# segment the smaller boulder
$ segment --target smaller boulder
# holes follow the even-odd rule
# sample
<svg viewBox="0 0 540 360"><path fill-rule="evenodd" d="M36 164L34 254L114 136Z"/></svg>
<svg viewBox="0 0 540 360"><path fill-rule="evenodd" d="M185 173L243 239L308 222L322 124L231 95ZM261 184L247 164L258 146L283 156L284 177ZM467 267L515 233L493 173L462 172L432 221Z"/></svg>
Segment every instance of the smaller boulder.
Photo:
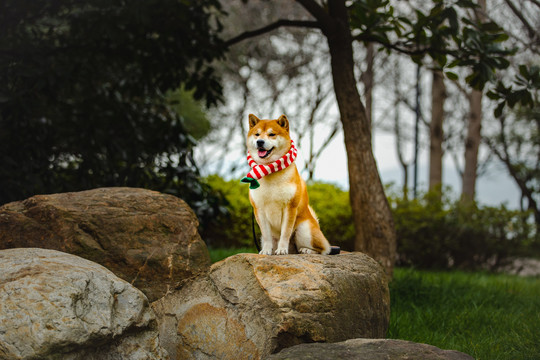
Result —
<svg viewBox="0 0 540 360"><path fill-rule="evenodd" d="M474 360L474 358L464 353L452 350L442 350L436 347L429 345L400 340L374 339L352 339L343 342L333 343L317 343L297 345L283 350L276 354L269 356L267 360L326 360L330 359L351 360L401 360L405 359L410 360Z"/></svg>
<svg viewBox="0 0 540 360"><path fill-rule="evenodd" d="M95 360L118 359L149 360L169 359L167 353L160 347L155 317L143 293L100 265L76 256L52 250L31 248L0 250L0 359L85 359Z"/></svg>
<svg viewBox="0 0 540 360"><path fill-rule="evenodd" d="M23 201L14 202L0 206L0 249L17 248L45 248L73 254L103 265L118 276L143 291L150 301L154 301L200 272L207 271L211 264L208 250L197 232L198 220L190 207L182 200L174 196L139 188L116 187L112 188L100 188L86 191L34 196Z"/></svg>

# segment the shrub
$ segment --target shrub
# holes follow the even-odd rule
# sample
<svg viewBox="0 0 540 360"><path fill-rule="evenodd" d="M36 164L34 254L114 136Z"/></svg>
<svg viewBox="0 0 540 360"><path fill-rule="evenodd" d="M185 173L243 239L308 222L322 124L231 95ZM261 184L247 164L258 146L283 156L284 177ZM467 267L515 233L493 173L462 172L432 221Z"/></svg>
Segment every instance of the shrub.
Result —
<svg viewBox="0 0 540 360"><path fill-rule="evenodd" d="M440 203L435 203L420 200L402 201L392 198L390 202L392 209L396 231L398 260L398 265L407 266L416 266L422 268L441 268L446 267L448 256L444 244L448 242L447 236L450 235L445 231L448 211L443 209Z"/></svg>
<svg viewBox="0 0 540 360"><path fill-rule="evenodd" d="M505 265L513 258L518 256L533 255L531 246L534 242L534 226L530 221L531 213L507 209L504 205L499 207L479 206L475 204L468 205L456 202L449 216L449 223L452 227L452 236L447 244L450 254L450 259L456 268L473 269L482 268L495 269Z"/></svg>
<svg viewBox="0 0 540 360"><path fill-rule="evenodd" d="M237 180L232 180L226 181L217 175L213 175L205 178L205 183L217 192L221 193L225 200L225 205L228 211L224 214L218 217L210 224L202 229L201 234L207 245L214 247L244 247L253 245L252 226L252 207L249 200L248 187Z"/></svg>
<svg viewBox="0 0 540 360"><path fill-rule="evenodd" d="M352 211L350 205L349 192L343 190L336 185L318 182L308 184L308 191L310 199L310 204L316 213L322 230L329 242L333 245L340 246L343 250L354 251L354 240L355 232L352 217Z"/></svg>
<svg viewBox="0 0 540 360"><path fill-rule="evenodd" d="M540 242L534 238L535 234L534 224L530 222L530 213L507 209L503 206L497 207L481 206L476 204L464 205L448 197L444 190L442 199L437 198L436 194L427 193L414 200L403 200L398 196L389 196L389 202L393 213L397 238L398 265L432 269L486 269L493 270L504 265L515 256L523 256L540 255ZM253 247L252 222L252 208L249 200L248 187L236 180L226 181L217 176L211 176L205 179L208 186L222 194L227 204L228 215L218 217L202 230L203 238L209 246L230 248ZM310 203L317 214L323 232L332 245L339 245L343 250L354 251L354 228L349 200L349 193L332 184L322 183L313 183L308 185ZM257 225L255 225L257 240L261 237Z"/></svg>
<svg viewBox="0 0 540 360"><path fill-rule="evenodd" d="M474 270L479 269L493 270L507 264L513 257L525 255L534 249L534 226L529 222L530 213L508 209L504 206L497 207L481 206L477 204L464 204L458 201L452 201L445 197L441 200L428 193L418 199L409 201L396 198L390 199L395 221L397 237L398 265L443 269L454 268Z"/></svg>

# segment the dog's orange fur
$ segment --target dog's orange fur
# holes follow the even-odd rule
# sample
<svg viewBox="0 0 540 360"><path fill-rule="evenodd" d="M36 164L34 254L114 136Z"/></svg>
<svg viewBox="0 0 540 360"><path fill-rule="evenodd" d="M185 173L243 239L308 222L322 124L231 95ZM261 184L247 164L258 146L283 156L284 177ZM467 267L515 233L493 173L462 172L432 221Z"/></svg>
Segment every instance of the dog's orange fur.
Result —
<svg viewBox="0 0 540 360"><path fill-rule="evenodd" d="M250 200L255 212L255 216L261 230L262 236L261 241L262 247L261 254L287 254L291 237L295 234L295 244L299 253L317 253L328 254L330 250L330 245L321 231L316 215L309 205L309 200L306 185L299 173L294 163L285 169L268 175L259 180L260 188L250 190ZM268 164L280 158L290 150L289 122L285 114L274 120L260 120L255 115L249 114L249 128L247 136L247 146L254 161L259 164ZM264 151L271 149L269 155L261 158L258 154L257 140L263 140L265 145Z"/></svg>

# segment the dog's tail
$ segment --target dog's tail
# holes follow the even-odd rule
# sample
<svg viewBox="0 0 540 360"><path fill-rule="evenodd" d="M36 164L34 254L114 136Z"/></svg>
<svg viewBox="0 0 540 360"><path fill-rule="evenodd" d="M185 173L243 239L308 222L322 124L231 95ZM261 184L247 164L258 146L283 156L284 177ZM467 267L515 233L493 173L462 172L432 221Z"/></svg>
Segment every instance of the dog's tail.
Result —
<svg viewBox="0 0 540 360"><path fill-rule="evenodd" d="M340 247L338 246L331 246L330 249L329 255L335 255L340 254Z"/></svg>

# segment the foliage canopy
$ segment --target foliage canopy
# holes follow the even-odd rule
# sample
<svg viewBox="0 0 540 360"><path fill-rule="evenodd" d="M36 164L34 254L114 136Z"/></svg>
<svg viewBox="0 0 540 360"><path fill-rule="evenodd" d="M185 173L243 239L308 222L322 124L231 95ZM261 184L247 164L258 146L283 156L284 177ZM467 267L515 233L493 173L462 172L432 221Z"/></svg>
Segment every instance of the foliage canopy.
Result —
<svg viewBox="0 0 540 360"><path fill-rule="evenodd" d="M446 77L457 81L458 75L450 70L456 66L470 68L470 74L466 80L472 88L483 89L486 83L495 79L495 71L507 68L510 64L506 57L512 54L514 50L505 48L502 43L509 37L498 24L492 21L472 20L464 15L469 11L478 11L478 6L475 2L467 0L447 1L433 1L427 12L419 8L414 10L414 16L404 16L398 13L388 0L364 0L353 2L350 8L352 32L356 34L355 39L364 42L377 42L387 49L409 55L413 61L421 64L425 56L431 57L440 68L445 70Z"/></svg>
<svg viewBox="0 0 540 360"><path fill-rule="evenodd" d="M84 2L60 0L43 1L19 0L5 0L0 15L0 164L0 203L21 199L34 194L78 190L102 186L138 186L182 194L186 200L202 198L204 190L198 183L196 169L191 159L192 140L183 126L184 119L170 107L164 94L183 85L198 98L214 104L219 98L222 88L208 63L222 55L222 44L218 36L221 29L218 18L220 6L218 0L186 1L168 0L132 1L109 1L91 0Z"/></svg>

